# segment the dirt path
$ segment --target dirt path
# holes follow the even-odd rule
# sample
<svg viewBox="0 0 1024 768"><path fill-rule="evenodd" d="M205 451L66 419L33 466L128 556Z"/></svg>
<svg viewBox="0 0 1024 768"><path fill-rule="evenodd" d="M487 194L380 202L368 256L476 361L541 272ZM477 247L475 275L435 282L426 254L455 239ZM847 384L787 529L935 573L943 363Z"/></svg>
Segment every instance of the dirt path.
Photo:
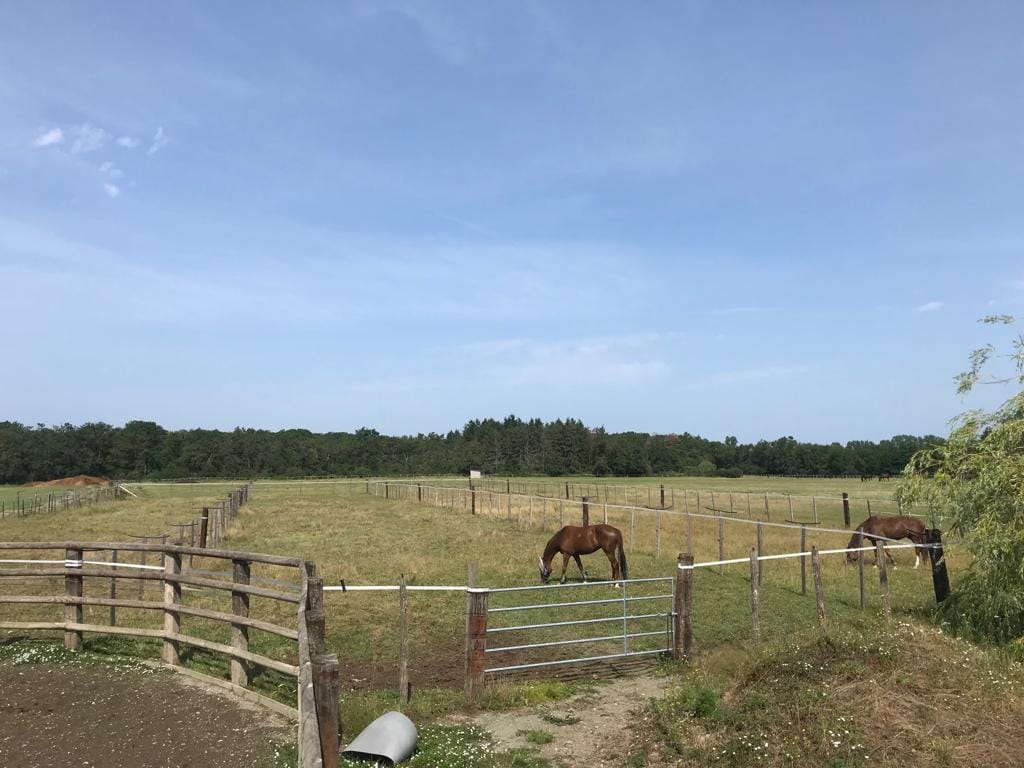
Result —
<svg viewBox="0 0 1024 768"><path fill-rule="evenodd" d="M291 738L292 732L285 722L253 705L243 704L222 693L172 673L131 669L5 663L0 665L0 764L6 768L222 768L241 766L259 768L274 766L274 745Z"/></svg>
<svg viewBox="0 0 1024 768"><path fill-rule="evenodd" d="M577 766L619 768L625 764L630 746L629 713L644 706L649 698L663 696L670 682L667 678L642 675L617 680L596 686L593 690L560 702L504 712L486 712L470 720L493 733L498 749L528 746L537 747L542 755L556 764L570 768ZM538 746L526 740L526 733L542 731L554 736L550 743Z"/></svg>

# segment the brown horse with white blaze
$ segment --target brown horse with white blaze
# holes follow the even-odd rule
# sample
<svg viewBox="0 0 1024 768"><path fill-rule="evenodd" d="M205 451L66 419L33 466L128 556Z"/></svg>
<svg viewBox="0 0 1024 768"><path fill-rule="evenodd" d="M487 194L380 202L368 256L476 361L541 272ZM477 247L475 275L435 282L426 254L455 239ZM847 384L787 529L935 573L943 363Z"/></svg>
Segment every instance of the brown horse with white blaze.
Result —
<svg viewBox="0 0 1024 768"><path fill-rule="evenodd" d="M588 578L580 559L580 555L590 554L602 549L610 561L613 581L628 578L626 557L624 550L622 533L618 528L604 524L589 526L564 526L550 539L539 562L540 577L543 583L548 583L552 574L551 564L555 556L560 552L563 556L561 583L566 581L565 575L570 556L574 559L579 568L584 581Z"/></svg>
<svg viewBox="0 0 1024 768"><path fill-rule="evenodd" d="M873 543L879 540L897 540L908 538L915 544L915 569L919 566L922 555L927 556L925 528L923 521L917 518L908 516L877 516L873 515L860 524L855 531L863 532L863 538L867 541ZM851 563L857 561L861 552L847 552L847 561ZM858 546L858 534L854 533L848 545L848 550ZM885 550L886 559L891 563L895 562L889 552Z"/></svg>

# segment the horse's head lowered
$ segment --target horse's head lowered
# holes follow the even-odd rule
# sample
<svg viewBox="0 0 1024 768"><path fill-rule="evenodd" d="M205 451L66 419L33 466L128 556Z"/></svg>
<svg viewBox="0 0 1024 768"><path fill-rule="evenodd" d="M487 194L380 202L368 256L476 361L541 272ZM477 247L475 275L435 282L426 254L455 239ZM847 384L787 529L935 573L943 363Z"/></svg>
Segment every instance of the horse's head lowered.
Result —
<svg viewBox="0 0 1024 768"><path fill-rule="evenodd" d="M551 569L545 566L543 558L539 556L538 560L540 577L542 582L543 583L547 584L549 581L552 573Z"/></svg>

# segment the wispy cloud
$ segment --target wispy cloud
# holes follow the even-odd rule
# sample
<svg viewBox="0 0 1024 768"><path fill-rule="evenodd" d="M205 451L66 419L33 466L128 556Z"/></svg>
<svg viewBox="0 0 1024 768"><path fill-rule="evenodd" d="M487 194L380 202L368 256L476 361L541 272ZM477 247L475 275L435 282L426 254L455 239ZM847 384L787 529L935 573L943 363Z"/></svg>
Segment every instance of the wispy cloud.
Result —
<svg viewBox="0 0 1024 768"><path fill-rule="evenodd" d="M61 143L63 140L63 131L58 127L41 133L36 137L32 143L34 147L40 148Z"/></svg>
<svg viewBox="0 0 1024 768"><path fill-rule="evenodd" d="M728 307L712 310L712 314L730 315L733 314L754 314L775 312L779 311L779 307L761 306L736 306L734 307Z"/></svg>
<svg viewBox="0 0 1024 768"><path fill-rule="evenodd" d="M794 378L811 372L811 367L807 365L768 365L758 367L719 372L708 377L710 382L724 384Z"/></svg>
<svg viewBox="0 0 1024 768"><path fill-rule="evenodd" d="M153 156L163 148L170 140L165 133L163 128L161 125L154 135L152 142L146 153L149 156Z"/></svg>
<svg viewBox="0 0 1024 768"><path fill-rule="evenodd" d="M109 183L104 183L103 186L105 193L111 198L115 198L119 197L121 193L120 188L116 185Z"/></svg>
<svg viewBox="0 0 1024 768"><path fill-rule="evenodd" d="M933 312L942 309L944 305L942 301L931 301L917 307L917 312Z"/></svg>
<svg viewBox="0 0 1024 768"><path fill-rule="evenodd" d="M668 344L682 335L676 332L640 333L555 340L520 337L475 342L447 347L452 357L461 361L471 360L480 373L507 386L520 387L540 384L551 386L555 382L574 381L585 372L600 370L603 383L614 385L633 384L661 376L671 369L664 358Z"/></svg>
<svg viewBox="0 0 1024 768"><path fill-rule="evenodd" d="M139 139L129 136L121 136L116 141L117 144L123 147L131 149L138 147L141 143Z"/></svg>
<svg viewBox="0 0 1024 768"><path fill-rule="evenodd" d="M76 136L71 148L72 154L81 154L88 153L101 149L108 137L108 133L104 129L92 126L87 123L76 129Z"/></svg>
<svg viewBox="0 0 1024 768"><path fill-rule="evenodd" d="M123 177L123 173L112 161L105 161L99 168L100 172L113 178L119 178Z"/></svg>

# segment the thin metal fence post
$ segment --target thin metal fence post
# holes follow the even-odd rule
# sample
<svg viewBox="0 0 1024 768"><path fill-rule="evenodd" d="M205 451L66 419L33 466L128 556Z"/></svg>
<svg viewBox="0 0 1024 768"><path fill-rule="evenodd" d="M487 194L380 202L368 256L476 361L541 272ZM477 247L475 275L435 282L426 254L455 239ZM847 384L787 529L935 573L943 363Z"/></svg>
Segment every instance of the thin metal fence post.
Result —
<svg viewBox="0 0 1024 768"><path fill-rule="evenodd" d="M760 644L761 636L759 602L759 592L760 570L756 550L752 548L750 554L750 573L751 595L752 627L752 640L755 646Z"/></svg>

